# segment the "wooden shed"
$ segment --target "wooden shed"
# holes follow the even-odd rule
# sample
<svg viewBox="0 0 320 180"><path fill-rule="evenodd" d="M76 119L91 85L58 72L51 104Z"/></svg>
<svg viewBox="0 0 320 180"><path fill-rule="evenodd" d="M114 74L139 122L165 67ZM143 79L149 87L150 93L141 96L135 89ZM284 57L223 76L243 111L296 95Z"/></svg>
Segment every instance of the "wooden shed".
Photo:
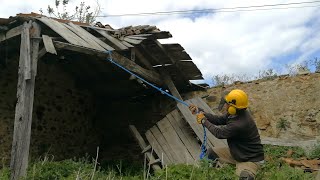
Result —
<svg viewBox="0 0 320 180"><path fill-rule="evenodd" d="M0 141L3 145L2 156L7 155L12 171L12 179L16 179L25 174L30 150L34 156L49 152L55 154L57 159L81 155L85 152L94 154L97 146L100 146L101 156L106 158L111 157L115 158L119 155L126 156L135 151L129 129L129 124L134 124L141 130L145 132L174 109L177 105L173 100L169 99L139 79L131 75L108 61L110 51L113 61L153 84L164 89L181 99L181 93L196 90L205 89L206 87L193 84L189 80L203 80L201 73L183 47L179 44L162 44L157 40L173 37L169 32L160 30L156 27L148 25L130 26L118 29L99 24L92 26L86 24L50 18L32 13L22 14L5 19L0 18L0 81L1 85L0 100L0 128ZM10 148L11 156L7 154Z"/></svg>

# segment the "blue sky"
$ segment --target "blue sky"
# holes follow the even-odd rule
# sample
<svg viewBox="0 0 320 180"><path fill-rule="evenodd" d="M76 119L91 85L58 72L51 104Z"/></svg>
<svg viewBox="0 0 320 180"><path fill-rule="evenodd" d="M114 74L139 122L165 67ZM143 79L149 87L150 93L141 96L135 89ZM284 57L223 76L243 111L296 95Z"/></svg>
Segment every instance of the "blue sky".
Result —
<svg viewBox="0 0 320 180"><path fill-rule="evenodd" d="M256 75L259 71L271 68L281 71L280 73L286 73L286 69L281 67L288 63L299 63L307 59L312 59L315 57L320 57L320 11L319 7L314 7L310 8L305 8L273 10L242 12L210 13L188 14L179 15L143 16L105 17L97 19L104 24L109 24L115 28L132 25L140 25L144 24L155 25L161 30L170 31L174 38L160 41L163 43L179 43L184 47L203 74L208 83L215 74L247 74L252 76ZM122 14L148 12L201 9L220 8L284 3L299 2L298 0L270 0L266 1L256 0L186 0L182 1L164 0L138 0L134 1L124 0L100 0L99 3L101 7L102 14ZM0 17L5 18L20 13L39 12L40 8L46 9L48 4L54 5L54 0L28 0L24 1L16 0L0 0L1 5L0 10ZM97 1L93 0L83 0L93 8L96 7ZM80 3L80 0L71 0L71 8ZM320 6L320 3L314 5Z"/></svg>

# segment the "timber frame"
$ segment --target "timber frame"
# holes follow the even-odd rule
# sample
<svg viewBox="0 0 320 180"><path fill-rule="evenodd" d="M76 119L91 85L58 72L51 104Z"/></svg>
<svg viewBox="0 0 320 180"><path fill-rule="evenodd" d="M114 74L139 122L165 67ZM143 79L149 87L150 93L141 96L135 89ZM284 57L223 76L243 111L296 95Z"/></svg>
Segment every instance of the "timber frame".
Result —
<svg viewBox="0 0 320 180"><path fill-rule="evenodd" d="M37 73L37 67L38 61L47 54L56 55L60 55L66 52L89 55L93 61L97 60L105 60L108 56L107 51L112 51L113 60L124 67L148 81L158 86L168 88L172 94L182 100L182 98L179 92L185 92L202 88L189 82L189 80L199 80L203 79L201 73L184 49L180 44L161 44L157 39L171 38L171 34L165 31L161 31L154 26L142 25L144 26L130 26L119 29L113 29L109 27L100 25L92 26L86 24L50 18L33 13L31 14L20 14L13 18L7 19L0 19L0 44L8 41L11 39L20 37L20 53L17 92L17 102L15 111L14 130L12 146L10 167L11 171L11 179L16 180L25 175L28 163L34 95L35 81ZM149 153L145 154L155 170L161 168L156 164L157 160ZM138 137L137 140L146 153L151 146L147 146L142 137ZM135 134L139 133L133 125L129 128ZM140 85L142 90L145 86Z"/></svg>

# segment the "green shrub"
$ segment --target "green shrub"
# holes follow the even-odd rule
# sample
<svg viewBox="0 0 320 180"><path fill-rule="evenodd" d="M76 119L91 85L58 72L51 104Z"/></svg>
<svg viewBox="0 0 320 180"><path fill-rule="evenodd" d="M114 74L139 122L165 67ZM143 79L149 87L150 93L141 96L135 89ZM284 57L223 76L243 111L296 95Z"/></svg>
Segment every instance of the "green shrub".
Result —
<svg viewBox="0 0 320 180"><path fill-rule="evenodd" d="M308 155L308 157L312 159L316 158L320 158L320 144L318 144L314 146L312 150Z"/></svg>
<svg viewBox="0 0 320 180"><path fill-rule="evenodd" d="M0 180L5 180L10 179L10 172L8 168L4 167L5 168L0 169Z"/></svg>
<svg viewBox="0 0 320 180"><path fill-rule="evenodd" d="M287 130L288 127L289 129L290 125L290 124L288 120L281 118L280 119L277 123L277 126L276 127L280 130Z"/></svg>

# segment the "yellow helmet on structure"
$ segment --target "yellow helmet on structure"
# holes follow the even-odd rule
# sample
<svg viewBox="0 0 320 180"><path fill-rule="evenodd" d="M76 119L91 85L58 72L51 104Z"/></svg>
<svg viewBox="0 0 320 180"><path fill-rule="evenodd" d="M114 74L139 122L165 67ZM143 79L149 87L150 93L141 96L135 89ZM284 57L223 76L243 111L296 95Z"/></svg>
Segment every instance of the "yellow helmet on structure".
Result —
<svg viewBox="0 0 320 180"><path fill-rule="evenodd" d="M234 89L236 90L233 90L225 96L225 100L231 107L235 107L233 108L228 109L228 112L231 114L236 114L236 109L244 109L248 107L248 98L247 94L243 91L239 89Z"/></svg>

